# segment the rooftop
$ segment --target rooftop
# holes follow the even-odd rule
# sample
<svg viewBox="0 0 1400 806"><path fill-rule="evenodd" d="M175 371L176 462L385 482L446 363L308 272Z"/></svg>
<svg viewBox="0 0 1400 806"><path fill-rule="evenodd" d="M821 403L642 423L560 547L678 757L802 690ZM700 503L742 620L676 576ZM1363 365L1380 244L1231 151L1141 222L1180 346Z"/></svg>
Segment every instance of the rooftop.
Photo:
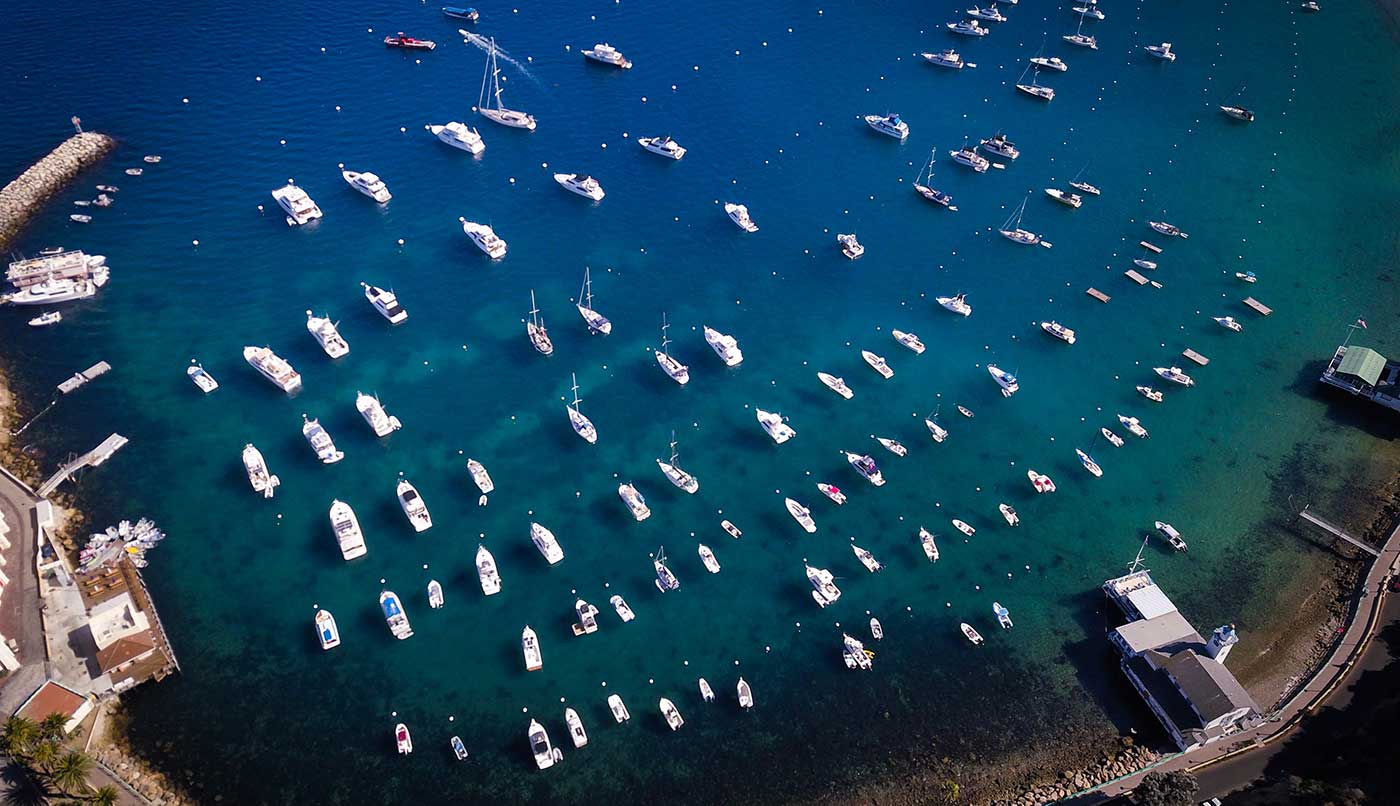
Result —
<svg viewBox="0 0 1400 806"><path fill-rule="evenodd" d="M106 648L127 636L149 630L150 622L146 615L139 610L129 592L103 601L93 606L90 611L90 626L93 638L99 650Z"/></svg>
<svg viewBox="0 0 1400 806"><path fill-rule="evenodd" d="M1355 346L1350 346L1346 351L1336 371L1340 373L1356 376L1369 385L1375 386L1385 368L1387 361L1384 356L1372 349Z"/></svg>
<svg viewBox="0 0 1400 806"><path fill-rule="evenodd" d="M1104 590L1131 619L1151 619L1177 611L1175 606L1166 595L1155 583L1146 569L1104 582Z"/></svg>
<svg viewBox="0 0 1400 806"><path fill-rule="evenodd" d="M57 713L71 719L87 701L86 697L54 681L48 680L21 705L15 714L37 722L52 714Z"/></svg>
<svg viewBox="0 0 1400 806"><path fill-rule="evenodd" d="M1179 651L1162 664L1163 669L1172 676L1203 720L1207 723L1239 708L1249 708L1256 712L1260 710L1257 704L1231 673L1219 662L1191 651Z"/></svg>
<svg viewBox="0 0 1400 806"><path fill-rule="evenodd" d="M1190 647L1203 647L1205 641L1178 611L1173 611L1148 619L1141 619L1118 627L1116 631L1134 654L1140 654L1155 649L1164 651L1169 654Z"/></svg>
<svg viewBox="0 0 1400 806"><path fill-rule="evenodd" d="M115 668L155 649L155 640L148 629L139 633L120 639L98 652L97 656L98 664L104 673L108 673Z"/></svg>

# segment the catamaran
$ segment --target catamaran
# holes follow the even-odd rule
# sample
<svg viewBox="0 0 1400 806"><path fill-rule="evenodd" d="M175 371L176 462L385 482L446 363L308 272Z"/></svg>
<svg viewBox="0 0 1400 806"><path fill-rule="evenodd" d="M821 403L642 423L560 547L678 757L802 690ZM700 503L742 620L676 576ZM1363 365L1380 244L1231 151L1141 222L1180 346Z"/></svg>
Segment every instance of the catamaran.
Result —
<svg viewBox="0 0 1400 806"><path fill-rule="evenodd" d="M335 620L331 613L324 609L319 609L315 617L314 624L319 643L323 650L330 650L340 645L341 640Z"/></svg>
<svg viewBox="0 0 1400 806"><path fill-rule="evenodd" d="M935 297L938 304L947 310L965 316L969 316L972 312L972 306L966 302L966 294L961 292L951 297Z"/></svg>
<svg viewBox="0 0 1400 806"><path fill-rule="evenodd" d="M680 586L678 579L666 564L665 559L664 546L661 546L653 559L653 564L656 577L655 584L662 593L678 590Z"/></svg>
<svg viewBox="0 0 1400 806"><path fill-rule="evenodd" d="M585 276L579 297L576 303L576 307L591 332L606 335L611 334L612 324L606 317L594 310L592 303L591 282L591 270L585 266Z"/></svg>
<svg viewBox="0 0 1400 806"><path fill-rule="evenodd" d="M673 430L670 444L671 450L670 462L665 462L659 459L655 460L658 466L666 477L677 487L688 493L693 494L697 492L699 486L698 481L694 476L680 468L678 461L678 454L676 448L677 442Z"/></svg>
<svg viewBox="0 0 1400 806"><path fill-rule="evenodd" d="M935 442L943 443L949 435L949 432L937 422L937 414L940 406L924 420L926 426Z"/></svg>
<svg viewBox="0 0 1400 806"><path fill-rule="evenodd" d="M844 455L851 466L874 486L883 486L886 482L872 456L843 451Z"/></svg>
<svg viewBox="0 0 1400 806"><path fill-rule="evenodd" d="M494 490L494 484L488 472L482 463L472 458L468 458L467 463L467 469L474 483L480 490L483 495L488 494Z"/></svg>
<svg viewBox="0 0 1400 806"><path fill-rule="evenodd" d="M738 700L741 709L747 710L753 708L754 704L754 699L750 685L741 676L737 682L736 688Z"/></svg>
<svg viewBox="0 0 1400 806"><path fill-rule="evenodd" d="M522 632L521 644L525 665L527 671L537 671L542 669L542 655L537 634L527 623Z"/></svg>
<svg viewBox="0 0 1400 806"><path fill-rule="evenodd" d="M643 497L632 483L619 484L618 491L619 495L635 519L640 522L648 518L651 512Z"/></svg>
<svg viewBox="0 0 1400 806"><path fill-rule="evenodd" d="M1003 396L1008 398L1015 394L1019 389L1019 384L1015 375L1000 369L995 365L989 364L987 368L989 373L994 380L1001 388Z"/></svg>
<svg viewBox="0 0 1400 806"><path fill-rule="evenodd" d="M322 464L331 464L341 461L344 457L344 453L337 449L329 433L320 425L318 420L309 418L306 414L303 414L303 421L302 433Z"/></svg>
<svg viewBox="0 0 1400 806"><path fill-rule="evenodd" d="M855 555L866 569L871 573L878 572L883 567L870 551L869 551L852 543L851 547Z"/></svg>
<svg viewBox="0 0 1400 806"><path fill-rule="evenodd" d="M558 564L564 557L564 553L553 533L547 528L536 522L530 522L530 537L533 544L550 565Z"/></svg>
<svg viewBox="0 0 1400 806"><path fill-rule="evenodd" d="M722 333L708 326L703 326L704 337L707 342L726 365L730 367L738 366L743 360L743 354L736 341L732 336Z"/></svg>
<svg viewBox="0 0 1400 806"><path fill-rule="evenodd" d="M429 125L425 127L443 143L475 155L482 153L485 149L484 141L476 130L461 122L453 121L443 125Z"/></svg>
<svg viewBox="0 0 1400 806"><path fill-rule="evenodd" d="M635 619L635 614L621 595L615 594L610 598L610 602L620 619L625 623L630 622Z"/></svg>
<svg viewBox="0 0 1400 806"><path fill-rule="evenodd" d="M936 156L937 150L936 146L931 150L928 162L921 169L913 183L913 187L923 198L936 203L952 211L957 211L957 206L952 204L953 198L950 194L939 191L932 187L933 166Z"/></svg>
<svg viewBox="0 0 1400 806"><path fill-rule="evenodd" d="M907 123L901 119L899 115L895 113L884 115L865 115L863 119L867 124L873 130L900 140L906 139L909 133L909 128Z"/></svg>
<svg viewBox="0 0 1400 806"><path fill-rule="evenodd" d="M384 182L376 174L369 172L357 172L341 169L342 177L350 186L362 194L371 198L378 203L383 204L391 200L392 196Z"/></svg>
<svg viewBox="0 0 1400 806"><path fill-rule="evenodd" d="M1056 491L1056 485L1048 475L1040 474L1032 469L1027 471L1027 476L1037 493L1052 493Z"/></svg>
<svg viewBox="0 0 1400 806"><path fill-rule="evenodd" d="M245 346L242 352L246 361L268 380L288 394L300 391L302 387L302 377L287 361L276 354L268 347Z"/></svg>
<svg viewBox="0 0 1400 806"><path fill-rule="evenodd" d="M817 376L822 383L845 399L852 399L853 393L842 378L837 377L824 372L818 372Z"/></svg>
<svg viewBox="0 0 1400 806"><path fill-rule="evenodd" d="M395 416L389 415L376 395L372 396L357 391L356 408L378 437L382 438L402 428L402 422Z"/></svg>
<svg viewBox="0 0 1400 806"><path fill-rule="evenodd" d="M1034 245L1038 244L1048 248L1052 245L1042 240L1039 235L1021 227L1021 223L1028 197L1022 200L1022 202L1015 212L1011 215L999 230L1004 237L1014 242L1025 245Z"/></svg>
<svg viewBox="0 0 1400 806"><path fill-rule="evenodd" d="M501 579L493 554L482 545L479 546L475 559L479 579L484 595L490 596L500 592L501 588Z"/></svg>
<svg viewBox="0 0 1400 806"><path fill-rule="evenodd" d="M917 354L923 354L926 348L923 342L914 333L907 333L897 329L891 331L893 337L898 343Z"/></svg>
<svg viewBox="0 0 1400 806"><path fill-rule="evenodd" d="M340 358L349 353L349 345L339 333L336 324L327 317L316 317L311 310L307 310L307 329L320 345L325 353L332 359Z"/></svg>
<svg viewBox="0 0 1400 806"><path fill-rule="evenodd" d="M553 353L553 346L546 329L540 319L534 293L532 288L531 293L532 308L529 313L531 318L526 324L528 337L536 350L543 355L548 356Z"/></svg>
<svg viewBox="0 0 1400 806"><path fill-rule="evenodd" d="M501 101L502 90L497 61L497 50L493 37L489 41L488 55L477 109L479 114L496 123L513 128L520 128L532 131L536 129L536 119L529 114L504 107Z"/></svg>
<svg viewBox="0 0 1400 806"><path fill-rule="evenodd" d="M432 527L432 519L424 501L414 486L405 479L400 479L396 487L396 494L402 509L416 532L423 532Z"/></svg>
<svg viewBox="0 0 1400 806"><path fill-rule="evenodd" d="M668 346L670 342L667 333L669 326L664 311L663 314L661 350L654 350L657 362L666 374L680 385L685 385L689 380L688 367L669 355Z"/></svg>
<svg viewBox="0 0 1400 806"><path fill-rule="evenodd" d="M1183 386L1189 387L1194 385L1194 380L1187 374L1178 367L1155 367L1154 372L1164 379L1168 380Z"/></svg>
<svg viewBox="0 0 1400 806"><path fill-rule="evenodd" d="M405 640L414 634L407 617L396 594L391 591L385 590L380 595L379 602L387 624L396 639Z"/></svg>
<svg viewBox="0 0 1400 806"><path fill-rule="evenodd" d="M669 136L660 137L641 137L636 139L639 145L650 152L676 160L680 160L688 151Z"/></svg>
<svg viewBox="0 0 1400 806"><path fill-rule="evenodd" d="M1041 322L1040 325L1043 331L1052 336L1062 340L1071 345L1076 342L1075 331L1062 325L1056 321L1052 321L1046 322Z"/></svg>
<svg viewBox="0 0 1400 806"><path fill-rule="evenodd" d="M854 233L837 234L837 241L845 256L853 260L863 256L865 248L858 240Z"/></svg>
<svg viewBox="0 0 1400 806"><path fill-rule="evenodd" d="M935 541L935 536L925 528L920 527L918 533L918 537L924 552L930 562L936 562L939 558L939 551Z"/></svg>
<svg viewBox="0 0 1400 806"><path fill-rule="evenodd" d="M782 444L796 435L796 431L788 425L780 414L756 408L756 418L764 430L773 440L777 444Z"/></svg>
<svg viewBox="0 0 1400 806"><path fill-rule="evenodd" d="M547 732L537 720L531 719L527 734L528 741L538 769L545 770L562 760L562 750L552 747Z"/></svg>
<svg viewBox="0 0 1400 806"><path fill-rule="evenodd" d="M704 544L698 544L698 552L703 564L710 573L715 574L719 573L721 569L720 565L712 550Z"/></svg>
<svg viewBox="0 0 1400 806"><path fill-rule="evenodd" d="M579 406L581 400L578 395L578 386L576 380L576 374L570 374L573 381L572 389L574 394L574 401L566 407L570 423L574 431L589 444L594 444L597 440L597 431L590 419L581 413Z"/></svg>
<svg viewBox="0 0 1400 806"><path fill-rule="evenodd" d="M329 519L340 550L344 560L348 561L363 556L367 553L367 548L359 522L352 508L347 504L338 500L333 500L329 513Z"/></svg>
<svg viewBox="0 0 1400 806"><path fill-rule="evenodd" d="M861 350L862 357L869 366L886 379L893 377L894 373L883 357L867 350Z"/></svg>
<svg viewBox="0 0 1400 806"><path fill-rule="evenodd" d="M361 282L365 297L382 316L392 324L399 324L409 318L406 312L399 304L393 290L387 290L365 283Z"/></svg>
<svg viewBox="0 0 1400 806"><path fill-rule="evenodd" d="M785 505L789 513L802 527L808 533L815 533L817 528L808 508L790 498L785 498Z"/></svg>
<svg viewBox="0 0 1400 806"><path fill-rule="evenodd" d="M813 587L812 597L822 609L840 599L841 593L839 587L835 585L833 575L826 569L817 568L806 564L805 569L807 578Z"/></svg>
<svg viewBox="0 0 1400 806"><path fill-rule="evenodd" d="M725 203L724 208L726 213L736 225L747 232L753 233L758 231L758 226L753 222L745 205L732 203Z"/></svg>
<svg viewBox="0 0 1400 806"><path fill-rule="evenodd" d="M848 669L870 670L873 666L874 653L865 649L862 643L848 634L843 633L843 659Z"/></svg>
<svg viewBox="0 0 1400 806"><path fill-rule="evenodd" d="M274 496L275 488L280 485L280 478L270 473L264 458L260 451L250 443L245 445L242 454L242 459L250 484L255 492L261 493L268 500Z"/></svg>
<svg viewBox="0 0 1400 806"><path fill-rule="evenodd" d="M463 216L459 218L464 232L479 249L493 259L503 258L507 252L507 243L496 234L491 226L466 220Z"/></svg>

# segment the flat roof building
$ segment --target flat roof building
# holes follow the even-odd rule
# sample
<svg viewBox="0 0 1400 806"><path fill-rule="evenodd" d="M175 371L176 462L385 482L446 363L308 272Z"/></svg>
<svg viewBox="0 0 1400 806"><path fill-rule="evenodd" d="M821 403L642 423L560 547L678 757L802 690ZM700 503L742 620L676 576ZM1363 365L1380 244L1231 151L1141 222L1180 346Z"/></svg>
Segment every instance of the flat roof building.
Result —
<svg viewBox="0 0 1400 806"><path fill-rule="evenodd" d="M1384 355L1370 348L1344 344L1338 348L1328 366L1320 378L1321 382L1342 390L1352 395L1365 398L1393 410L1400 411L1400 362L1388 361Z"/></svg>

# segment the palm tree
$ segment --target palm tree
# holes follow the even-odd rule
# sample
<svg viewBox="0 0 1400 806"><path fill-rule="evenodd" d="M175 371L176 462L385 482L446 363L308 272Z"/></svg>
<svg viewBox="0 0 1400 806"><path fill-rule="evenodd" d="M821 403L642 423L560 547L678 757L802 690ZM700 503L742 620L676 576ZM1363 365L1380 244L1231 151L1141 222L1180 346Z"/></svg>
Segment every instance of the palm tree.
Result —
<svg viewBox="0 0 1400 806"><path fill-rule="evenodd" d="M74 751L70 751L61 757L54 765L51 777L52 783L65 793L80 792L86 788L87 778L93 767L93 761L85 755Z"/></svg>
<svg viewBox="0 0 1400 806"><path fill-rule="evenodd" d="M51 773L51 766L59 757L59 746L53 741L41 741L33 746L28 760L29 766L37 772L46 777Z"/></svg>
<svg viewBox="0 0 1400 806"><path fill-rule="evenodd" d="M104 785L96 790L88 799L88 803L94 804L94 806L115 806L119 799L120 794L118 789L111 785Z"/></svg>
<svg viewBox="0 0 1400 806"><path fill-rule="evenodd" d="M40 735L45 739L62 742L66 735L67 717L60 713L52 713L39 722L37 727Z"/></svg>
<svg viewBox="0 0 1400 806"><path fill-rule="evenodd" d="M4 748L7 755L19 759L27 758L39 734L38 727L33 721L19 716L10 716L0 728L0 743Z"/></svg>

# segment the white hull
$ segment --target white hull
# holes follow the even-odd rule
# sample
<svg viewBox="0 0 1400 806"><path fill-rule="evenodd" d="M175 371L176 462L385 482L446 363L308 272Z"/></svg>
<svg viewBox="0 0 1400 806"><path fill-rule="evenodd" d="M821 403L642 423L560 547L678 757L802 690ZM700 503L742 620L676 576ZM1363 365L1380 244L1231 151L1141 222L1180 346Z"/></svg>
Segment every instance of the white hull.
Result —
<svg viewBox="0 0 1400 806"><path fill-rule="evenodd" d="M329 515L331 525L344 560L348 561L367 555L367 549L357 517L348 504L337 500L332 503Z"/></svg>
<svg viewBox="0 0 1400 806"><path fill-rule="evenodd" d="M493 556L483 545L479 545L475 560L480 583L484 594L488 596L499 593L501 589L501 579Z"/></svg>

